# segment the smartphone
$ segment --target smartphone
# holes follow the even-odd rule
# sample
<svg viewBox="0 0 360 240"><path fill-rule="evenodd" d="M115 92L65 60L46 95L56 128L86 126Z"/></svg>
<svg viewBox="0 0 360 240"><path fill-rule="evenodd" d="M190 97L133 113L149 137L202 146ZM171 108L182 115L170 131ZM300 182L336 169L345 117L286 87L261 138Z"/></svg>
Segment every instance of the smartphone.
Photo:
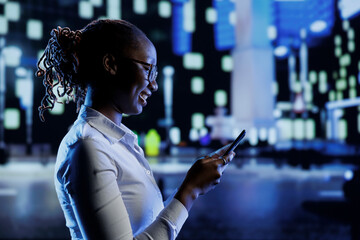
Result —
<svg viewBox="0 0 360 240"><path fill-rule="evenodd" d="M247 131L243 130L231 145L228 149L223 155L224 156L226 156L227 155L237 147L242 139L245 137L246 133L246 132Z"/></svg>

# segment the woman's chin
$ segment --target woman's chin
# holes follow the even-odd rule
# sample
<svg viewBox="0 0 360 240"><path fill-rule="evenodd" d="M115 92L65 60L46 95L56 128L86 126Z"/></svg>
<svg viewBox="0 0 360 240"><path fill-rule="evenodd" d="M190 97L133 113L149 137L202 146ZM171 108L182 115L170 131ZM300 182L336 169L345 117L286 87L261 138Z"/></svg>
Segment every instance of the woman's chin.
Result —
<svg viewBox="0 0 360 240"><path fill-rule="evenodd" d="M127 111L129 112L125 114L129 115L138 115L142 113L143 109L143 108L142 106L138 106L134 108L129 111Z"/></svg>

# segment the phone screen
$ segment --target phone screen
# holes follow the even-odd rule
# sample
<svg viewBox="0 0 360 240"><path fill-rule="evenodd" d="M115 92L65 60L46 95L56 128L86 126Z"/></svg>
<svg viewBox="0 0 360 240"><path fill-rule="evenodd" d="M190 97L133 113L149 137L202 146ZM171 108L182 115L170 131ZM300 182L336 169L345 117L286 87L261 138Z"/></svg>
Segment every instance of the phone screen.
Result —
<svg viewBox="0 0 360 240"><path fill-rule="evenodd" d="M228 154L236 148L239 144L241 140L245 137L246 133L246 132L244 129L235 140L224 154L223 156L227 155Z"/></svg>

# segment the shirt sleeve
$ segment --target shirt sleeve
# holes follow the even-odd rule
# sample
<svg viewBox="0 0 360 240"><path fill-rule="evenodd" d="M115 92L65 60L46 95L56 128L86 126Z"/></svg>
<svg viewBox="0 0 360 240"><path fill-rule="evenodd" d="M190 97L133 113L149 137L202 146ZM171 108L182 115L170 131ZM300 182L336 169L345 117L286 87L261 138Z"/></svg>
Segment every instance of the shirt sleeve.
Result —
<svg viewBox="0 0 360 240"><path fill-rule="evenodd" d="M112 158L106 151L106 147L100 142L90 139L81 139L69 149L65 163L67 169L62 177L62 181L66 192L68 193L75 217L84 239L116 239L120 240L135 239L141 240L150 239L162 240L175 239L188 216L186 208L176 199L172 199L170 203L160 212L155 221L142 232L136 236L133 235L129 218L127 211L117 184L117 177L121 170L117 168Z"/></svg>

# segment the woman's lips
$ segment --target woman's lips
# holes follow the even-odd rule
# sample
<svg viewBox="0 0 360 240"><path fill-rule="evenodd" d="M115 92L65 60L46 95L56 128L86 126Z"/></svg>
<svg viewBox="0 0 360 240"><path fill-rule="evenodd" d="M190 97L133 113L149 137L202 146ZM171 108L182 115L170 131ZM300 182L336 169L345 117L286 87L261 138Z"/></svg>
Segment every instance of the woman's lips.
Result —
<svg viewBox="0 0 360 240"><path fill-rule="evenodd" d="M148 97L149 97L151 96L145 93L140 93L139 97L141 101L142 104L140 105L146 106L147 105L147 101Z"/></svg>

